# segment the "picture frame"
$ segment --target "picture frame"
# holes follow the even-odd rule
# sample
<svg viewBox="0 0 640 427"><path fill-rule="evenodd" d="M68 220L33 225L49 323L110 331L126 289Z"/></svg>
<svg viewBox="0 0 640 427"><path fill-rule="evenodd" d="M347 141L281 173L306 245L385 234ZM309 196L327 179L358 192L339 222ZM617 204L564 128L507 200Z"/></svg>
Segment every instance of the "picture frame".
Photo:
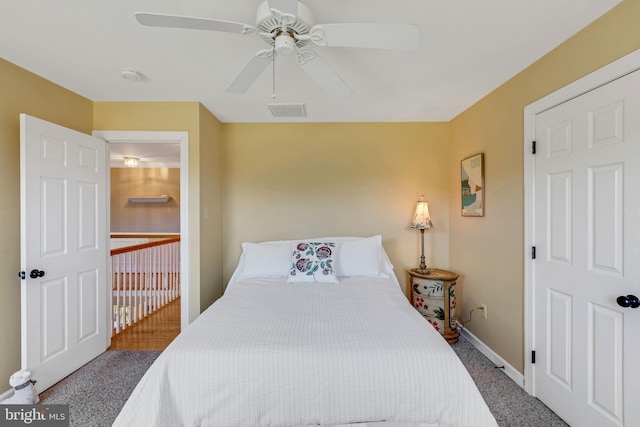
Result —
<svg viewBox="0 0 640 427"><path fill-rule="evenodd" d="M484 153L479 153L461 160L461 212L462 216L471 217L484 217L485 203L484 164Z"/></svg>

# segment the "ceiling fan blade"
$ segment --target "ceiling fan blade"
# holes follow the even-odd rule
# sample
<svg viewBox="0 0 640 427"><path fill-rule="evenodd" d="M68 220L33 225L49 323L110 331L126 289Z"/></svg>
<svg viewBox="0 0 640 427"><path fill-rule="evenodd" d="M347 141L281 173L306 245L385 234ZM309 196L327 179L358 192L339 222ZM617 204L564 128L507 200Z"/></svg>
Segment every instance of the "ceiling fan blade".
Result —
<svg viewBox="0 0 640 427"><path fill-rule="evenodd" d="M411 50L417 47L419 36L419 30L417 26L412 24L362 23L347 23L343 24L322 24L313 26L309 33L309 38L315 43L321 46L366 48L389 49Z"/></svg>
<svg viewBox="0 0 640 427"><path fill-rule="evenodd" d="M153 13L139 12L134 15L139 23L146 26L165 27L203 30L229 32L241 34L254 31L255 27L251 25L229 21L217 20L202 18L159 14Z"/></svg>
<svg viewBox="0 0 640 427"><path fill-rule="evenodd" d="M298 0L267 0L268 5L270 9L274 9L284 14L288 14L294 16L298 15Z"/></svg>
<svg viewBox="0 0 640 427"><path fill-rule="evenodd" d="M353 92L349 87L329 66L325 61L314 52L309 50L304 50L298 53L297 60L306 73L310 75L323 89L331 95L337 98L342 99L349 97Z"/></svg>
<svg viewBox="0 0 640 427"><path fill-rule="evenodd" d="M263 50L256 53L235 78L225 91L229 93L244 93L260 75L272 61L273 50Z"/></svg>

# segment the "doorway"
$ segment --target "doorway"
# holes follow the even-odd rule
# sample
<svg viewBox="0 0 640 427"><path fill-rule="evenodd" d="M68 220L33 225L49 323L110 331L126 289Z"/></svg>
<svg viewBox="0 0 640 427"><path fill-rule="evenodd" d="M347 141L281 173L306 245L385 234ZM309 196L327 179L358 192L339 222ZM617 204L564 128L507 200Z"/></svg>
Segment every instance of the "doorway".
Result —
<svg viewBox="0 0 640 427"><path fill-rule="evenodd" d="M92 134L107 141L107 150L110 154L111 147L115 147L119 144L131 144L150 147L162 147L157 144L175 144L179 147L180 203L179 211L180 221L179 229L180 235L180 296L179 300L180 322L180 331L188 326L190 317L189 290L189 202L189 187L188 183L189 177L189 145L188 132L140 131L110 131L98 130Z"/></svg>

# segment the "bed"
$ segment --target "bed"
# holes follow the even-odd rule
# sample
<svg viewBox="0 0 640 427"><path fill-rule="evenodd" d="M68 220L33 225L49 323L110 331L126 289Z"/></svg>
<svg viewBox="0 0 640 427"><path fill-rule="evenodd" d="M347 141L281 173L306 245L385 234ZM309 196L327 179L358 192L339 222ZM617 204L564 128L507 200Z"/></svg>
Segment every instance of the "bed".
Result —
<svg viewBox="0 0 640 427"><path fill-rule="evenodd" d="M431 426L480 427L497 425L469 374L445 340L410 304L402 292L378 235L367 238L324 238L244 244L239 263L222 297L206 310L169 345L142 378L115 421L114 426L345 426Z"/></svg>

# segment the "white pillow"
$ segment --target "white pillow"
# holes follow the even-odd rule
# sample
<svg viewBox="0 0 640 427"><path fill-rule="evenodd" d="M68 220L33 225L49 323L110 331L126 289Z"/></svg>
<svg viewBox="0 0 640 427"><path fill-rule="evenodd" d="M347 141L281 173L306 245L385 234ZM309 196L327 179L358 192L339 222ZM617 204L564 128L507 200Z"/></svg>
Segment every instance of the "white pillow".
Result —
<svg viewBox="0 0 640 427"><path fill-rule="evenodd" d="M246 242L242 243L243 253L243 265L241 275L242 278L264 277L265 278L283 277L288 276L293 245L287 242L270 244L266 243L254 243Z"/></svg>
<svg viewBox="0 0 640 427"><path fill-rule="evenodd" d="M337 273L338 277L356 277L379 276L384 273L382 260L381 245L382 240L380 235L367 238L348 240L341 242L337 267Z"/></svg>
<svg viewBox="0 0 640 427"><path fill-rule="evenodd" d="M335 273L335 265L338 253L338 248L339 244L332 242L303 241L295 244L291 257L290 269L287 282L292 283L339 283Z"/></svg>

